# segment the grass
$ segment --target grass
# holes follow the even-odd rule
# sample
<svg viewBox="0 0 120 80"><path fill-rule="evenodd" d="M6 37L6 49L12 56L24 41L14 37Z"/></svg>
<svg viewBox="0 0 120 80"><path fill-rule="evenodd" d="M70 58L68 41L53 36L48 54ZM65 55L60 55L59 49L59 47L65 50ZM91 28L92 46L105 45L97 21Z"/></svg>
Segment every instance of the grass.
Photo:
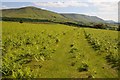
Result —
<svg viewBox="0 0 120 80"><path fill-rule="evenodd" d="M25 7L17 9L12 9L2 10L2 15L3 13L2 17L9 17L18 18L22 18L37 19L45 20L48 19L46 20L57 21L61 22L66 21L74 21L69 19L68 19L57 13L51 11L45 10L38 8L34 7L30 6L32 7L29 6L27 7Z"/></svg>
<svg viewBox="0 0 120 80"><path fill-rule="evenodd" d="M106 38L107 39L104 39L109 41L106 36L108 36L112 37L111 41L115 32L111 31L103 30L99 30L88 28L82 28L72 27L64 25L58 24L42 24L22 23L22 24L14 22L3 22L2 32L3 36L2 37L3 56L2 63L3 61L2 70L3 78L54 78L91 78L89 77L96 78L114 78L118 77L117 71L115 68L111 68L111 64L110 63L109 65L104 56L107 56L105 55L98 55L98 51L95 51L90 44L89 45L87 38L86 40L85 32L91 34L95 34L93 35L95 36L91 35L96 38L98 34L99 36L98 40L105 36ZM107 33L108 31L111 35L100 35L100 34L105 31ZM81 70L79 72L78 68L79 69ZM104 52L103 52L103 53L107 54Z"/></svg>

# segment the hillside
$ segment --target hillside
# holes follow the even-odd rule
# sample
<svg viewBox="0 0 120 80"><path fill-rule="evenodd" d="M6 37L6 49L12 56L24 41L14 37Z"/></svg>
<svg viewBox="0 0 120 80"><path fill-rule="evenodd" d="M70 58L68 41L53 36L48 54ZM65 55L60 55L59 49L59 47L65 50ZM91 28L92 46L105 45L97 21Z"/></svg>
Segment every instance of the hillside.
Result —
<svg viewBox="0 0 120 80"><path fill-rule="evenodd" d="M67 13L69 14L60 14L63 16L67 18L69 18L79 22L87 22L85 23L93 22L98 23L99 22L103 22L101 23L106 22L104 20L100 18L95 16L91 16L80 14L73 14Z"/></svg>
<svg viewBox="0 0 120 80"><path fill-rule="evenodd" d="M2 17L6 17L19 18L23 18L38 19L46 19L54 21L67 21L65 20L70 21L68 19L62 16L61 15L54 12L49 11L34 7L30 6L31 7L27 7L12 9L3 9L2 12Z"/></svg>
<svg viewBox="0 0 120 80"><path fill-rule="evenodd" d="M61 14L46 10L45 10L38 8L30 6L26 7L25 7L13 9L3 9L2 12L2 17L6 17L19 18L23 18L38 19L45 19L53 21L65 22L63 21L72 22L84 23L95 22L104 22L104 20L95 16L91 16L79 14L70 14L72 13L65 14Z"/></svg>
<svg viewBox="0 0 120 80"><path fill-rule="evenodd" d="M97 27L93 25L104 23L102 24L106 23L109 27L113 27L115 25L110 24L104 20L96 16L91 16L87 15L79 14L65 13L67 14L58 13L46 10L45 10L31 6L27 6L29 7L16 8L10 9L6 9L0 10L0 13L2 10L2 19L0 20L7 21L21 22L19 21L28 22L51 22L63 24L72 26L76 26L80 27L78 26L85 27L92 27L97 28ZM98 27L104 29L107 27L105 26L101 26L103 27ZM109 28L113 30L115 30L113 29L117 26L116 24L114 28Z"/></svg>
<svg viewBox="0 0 120 80"><path fill-rule="evenodd" d="M118 23L112 20L106 20L105 19L106 23L116 24Z"/></svg>

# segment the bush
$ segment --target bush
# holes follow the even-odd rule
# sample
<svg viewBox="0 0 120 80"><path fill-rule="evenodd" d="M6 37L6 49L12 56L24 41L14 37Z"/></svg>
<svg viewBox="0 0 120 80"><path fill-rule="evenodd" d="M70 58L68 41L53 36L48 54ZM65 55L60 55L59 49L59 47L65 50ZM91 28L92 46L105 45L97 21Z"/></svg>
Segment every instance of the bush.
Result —
<svg viewBox="0 0 120 80"><path fill-rule="evenodd" d="M73 53L77 50L79 49L76 48L72 48L69 52L69 53Z"/></svg>
<svg viewBox="0 0 120 80"><path fill-rule="evenodd" d="M71 66L75 66L75 62L73 62L72 61Z"/></svg>
<svg viewBox="0 0 120 80"><path fill-rule="evenodd" d="M20 19L20 23L23 23L22 19L21 21Z"/></svg>
<svg viewBox="0 0 120 80"><path fill-rule="evenodd" d="M79 67L78 68L79 73L80 72L84 71L88 71L88 65L85 63L81 63L83 64Z"/></svg>

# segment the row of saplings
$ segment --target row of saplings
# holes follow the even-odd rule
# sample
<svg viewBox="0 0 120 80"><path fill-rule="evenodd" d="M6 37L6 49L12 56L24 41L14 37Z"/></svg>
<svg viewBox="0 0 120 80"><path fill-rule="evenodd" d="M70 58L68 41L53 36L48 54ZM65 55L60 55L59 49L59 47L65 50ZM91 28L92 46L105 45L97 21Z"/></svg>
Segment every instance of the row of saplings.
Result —
<svg viewBox="0 0 120 80"><path fill-rule="evenodd" d="M114 53L109 51L107 48L107 54L105 58L109 64L110 63L112 66L112 68L114 68L118 70L120 70L119 65L120 60L119 56L114 56ZM85 37L90 45L91 45L93 49L98 51L99 53L101 50L102 44L100 44L100 42L94 39L91 35L92 34L87 34L84 30L85 36Z"/></svg>
<svg viewBox="0 0 120 80"><path fill-rule="evenodd" d="M82 57L83 57L85 56L78 53L76 53L80 51L75 47L74 48L74 43L70 45L71 48L69 52L72 56L70 57L73 58L77 58L81 56ZM83 62L80 64L81 65L77 67L77 71L80 72L84 72L89 71L89 67L87 63L86 62ZM75 66L75 65L77 61L76 61L74 62L73 62L69 65L74 66ZM89 73L88 78L94 78L94 76L90 74Z"/></svg>

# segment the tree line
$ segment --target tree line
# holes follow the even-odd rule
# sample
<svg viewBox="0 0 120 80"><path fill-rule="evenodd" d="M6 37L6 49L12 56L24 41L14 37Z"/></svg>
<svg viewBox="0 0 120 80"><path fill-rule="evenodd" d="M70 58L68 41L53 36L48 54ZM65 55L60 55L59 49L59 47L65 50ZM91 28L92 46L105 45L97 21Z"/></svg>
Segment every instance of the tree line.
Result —
<svg viewBox="0 0 120 80"><path fill-rule="evenodd" d="M22 23L25 22L41 22L45 23L43 22L57 23L71 26L81 27L85 27L88 28L86 27L90 28L103 29L116 30L120 31L120 28L110 27L109 25L102 23L95 23L91 25L78 23L72 22L63 22L57 21L55 22L51 20L45 19L37 19L23 18L18 18L4 17L0 17L0 21L9 21ZM120 27L120 26L119 25L119 27Z"/></svg>
<svg viewBox="0 0 120 80"><path fill-rule="evenodd" d="M1 17L0 20L5 21L10 21L23 23L24 22L52 22L52 21L45 19L36 19L24 18L17 18L5 17Z"/></svg>

